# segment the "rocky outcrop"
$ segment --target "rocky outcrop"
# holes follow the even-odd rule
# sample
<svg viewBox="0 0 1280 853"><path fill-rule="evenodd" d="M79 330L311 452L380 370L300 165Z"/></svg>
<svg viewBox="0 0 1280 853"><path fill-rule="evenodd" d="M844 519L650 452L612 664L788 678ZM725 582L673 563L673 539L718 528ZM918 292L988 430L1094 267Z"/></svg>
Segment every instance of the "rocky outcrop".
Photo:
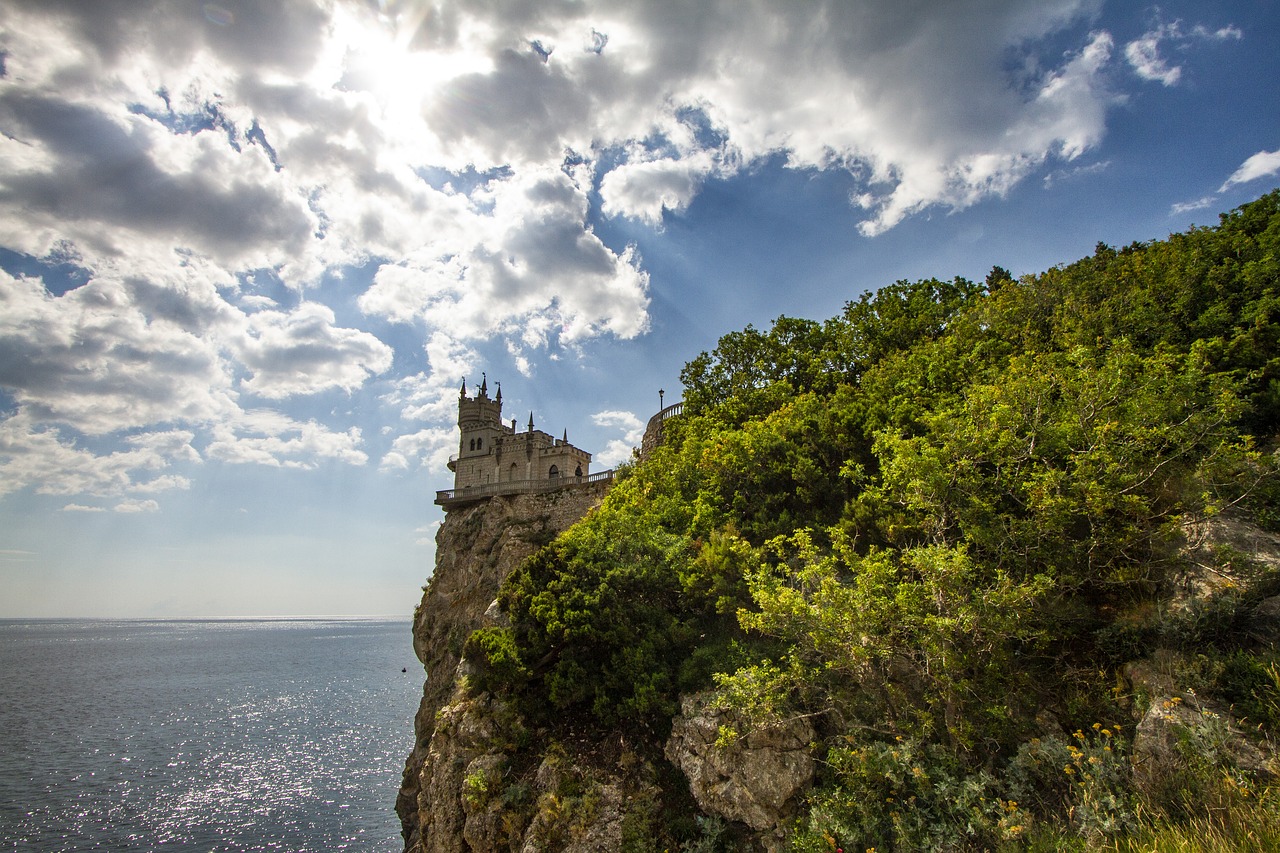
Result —
<svg viewBox="0 0 1280 853"><path fill-rule="evenodd" d="M414 617L413 646L426 671L423 695L415 720L415 745L407 761L396 806L407 851L418 853L490 848L466 848L463 828L469 816L464 810L459 779L466 778L466 766L485 751L486 726L492 711L467 704L446 708L458 685L458 670L465 641L483 623L504 578L530 555L599 504L609 486L608 482L568 488L545 494L501 496L450 509L436 536L436 567ZM442 741L432 743L439 732Z"/></svg>
<svg viewBox="0 0 1280 853"><path fill-rule="evenodd" d="M419 832L414 849L430 853L552 853L617 853L629 831L633 839L651 812L659 794L654 768L626 749L599 750L597 745L576 744L572 753L551 741L532 751L542 755L537 768L516 769L512 758L527 758L531 751L518 749L514 741L529 733L511 708L487 694L472 695L461 681L450 702L440 709L421 772L418 800ZM600 752L614 752L609 761L600 761Z"/></svg>
<svg viewBox="0 0 1280 853"><path fill-rule="evenodd" d="M814 775L814 762L809 752L816 733L808 720L802 718L751 729L738 738L721 739L722 730L740 730L743 724L730 712L710 704L704 696L685 697L665 749L666 758L685 773L694 799L706 813L745 824L758 832L779 829L786 818L793 814L799 794L809 787Z"/></svg>
<svg viewBox="0 0 1280 853"><path fill-rule="evenodd" d="M1278 766L1273 749L1264 741L1249 737L1225 706L1193 695L1156 695L1137 727L1132 748L1134 779L1138 790L1151 795L1172 780L1184 778L1197 765L1213 766L1222 771L1241 772L1255 779L1273 780Z"/></svg>

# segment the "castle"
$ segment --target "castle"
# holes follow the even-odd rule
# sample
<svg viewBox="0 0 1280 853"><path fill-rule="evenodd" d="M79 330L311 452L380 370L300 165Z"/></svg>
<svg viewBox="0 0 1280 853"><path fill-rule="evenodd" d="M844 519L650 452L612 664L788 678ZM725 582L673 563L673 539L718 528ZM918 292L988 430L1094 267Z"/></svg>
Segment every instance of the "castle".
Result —
<svg viewBox="0 0 1280 853"><path fill-rule="evenodd" d="M591 454L567 442L567 432L559 439L535 428L531 411L526 431L518 432L514 417L507 425L502 418L502 394L500 384L493 400L488 396L487 377L483 377L475 397L468 396L466 383L463 379L458 405L459 451L447 464L455 476L454 489L437 492L436 503L446 508L459 503L498 495L547 491L581 483L594 482L611 477L612 471L589 475Z"/></svg>

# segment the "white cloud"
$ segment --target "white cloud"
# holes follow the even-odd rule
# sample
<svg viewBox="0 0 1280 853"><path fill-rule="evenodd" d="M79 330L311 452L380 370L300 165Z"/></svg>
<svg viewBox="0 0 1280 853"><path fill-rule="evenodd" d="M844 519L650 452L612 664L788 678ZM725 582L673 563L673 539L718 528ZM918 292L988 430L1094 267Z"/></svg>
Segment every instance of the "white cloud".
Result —
<svg viewBox="0 0 1280 853"><path fill-rule="evenodd" d="M1280 150L1275 151L1259 151L1244 161L1220 187L1219 192L1223 192L1234 186L1280 173Z"/></svg>
<svg viewBox="0 0 1280 853"><path fill-rule="evenodd" d="M626 163L610 171L603 179L600 189L604 213L611 216L622 215L639 219L654 227L661 226L663 211L678 212L686 208L699 189L703 180L713 169L711 157L704 154L686 159L667 159Z"/></svg>
<svg viewBox="0 0 1280 853"><path fill-rule="evenodd" d="M478 372L479 356L475 351L443 332L436 332L429 338L424 347L430 364L430 371L403 377L393 382L392 389L381 398L388 405L400 408L402 417L412 420L426 420L449 423L456 417L458 396L463 382L470 376L474 377Z"/></svg>
<svg viewBox="0 0 1280 853"><path fill-rule="evenodd" d="M649 277L635 248L606 244L592 224L598 212L660 227L665 213L685 211L706 184L778 158L797 169L845 171L869 236L933 206L960 209L1005 192L1038 170L1073 161L1099 146L1116 92L1111 34L1069 35L1097 13L1100 0L964 0L911 6L885 0L746 5L728 0L672 5L648 0L440 5L294 0L213 8L193 2L80 3L69 0L9 0L0 39L0 246L51 263L68 260L86 272L87 284L56 296L39 281L0 274L0 384L19 412L5 421L4 491L28 487L60 494L116 495L184 487L185 475L147 465L210 460L312 468L320 459L367 462L361 431L334 414L323 424L295 398L336 391L354 395L395 367L383 320L422 335L430 369L392 381L382 400L429 429L396 439L380 465L389 469L439 457L457 382L477 369L476 342L497 339L523 375L599 336L633 339L649 329ZM1140 75L1173 83L1166 47L1241 37L1235 28L1186 27L1175 21L1126 45L1124 55ZM124 436L190 434L175 448L130 444ZM270 400L281 412L246 411L242 397Z"/></svg>
<svg viewBox="0 0 1280 853"><path fill-rule="evenodd" d="M243 413L231 422L214 426L211 431L212 440L205 452L206 457L234 464L255 464L273 467L310 469L316 467L318 459L329 459L362 466L369 460L367 454L359 449L362 443L361 429L353 427L345 431L335 431L313 420L301 422L279 412L268 410L254 410Z"/></svg>
<svg viewBox="0 0 1280 853"><path fill-rule="evenodd" d="M457 429L427 428L414 433L397 437L380 464L380 468L387 470L404 470L416 466L425 467L435 470L443 470L452 452L456 451L457 443Z"/></svg>
<svg viewBox="0 0 1280 853"><path fill-rule="evenodd" d="M1170 212L1170 216L1177 216L1192 211L1209 208L1217 202L1217 195L1209 195L1192 201L1172 204Z"/></svg>
<svg viewBox="0 0 1280 853"><path fill-rule="evenodd" d="M1182 66L1170 65L1160 52L1162 43L1171 42L1178 48L1185 48L1191 41L1214 41L1237 40L1243 37L1242 31L1232 25L1213 30L1198 24L1187 30L1179 19L1169 24L1162 23L1125 45L1124 56L1138 77L1168 86L1176 85L1182 77Z"/></svg>
<svg viewBox="0 0 1280 853"><path fill-rule="evenodd" d="M40 421L65 423L82 432L95 435L161 423L214 420L235 409L216 339L188 330L183 323L162 315L167 308L176 317L187 311L186 323L204 328L222 321L218 309L170 289L171 306L119 280L96 279L60 297L50 296L39 279L15 279L0 270L0 385L10 390L19 404Z"/></svg>
<svg viewBox="0 0 1280 853"><path fill-rule="evenodd" d="M455 242L418 251L396 264L386 264L377 272L373 285L359 300L365 312L401 321L420 319L431 329L447 330L454 337L465 339L496 335L520 336L530 320L542 320L558 331L553 337L569 342L605 333L628 339L648 329L648 279L629 250L616 255L587 226L588 197L581 177L569 176L556 165L527 171L476 193L484 209L470 212Z"/></svg>
<svg viewBox="0 0 1280 853"><path fill-rule="evenodd" d="M293 312L261 311L249 317L246 336L240 348L240 360L254 375L240 383L244 389L263 397L274 399L332 389L351 391L362 385L369 376L385 372L392 364L392 350L373 335L363 331L335 327L335 313L326 306L315 303L305 303Z"/></svg>
<svg viewBox="0 0 1280 853"><path fill-rule="evenodd" d="M592 414L592 422L601 427L618 429L623 433L622 437L608 441L604 450L594 455L595 461L606 468L615 466L632 458L632 450L639 447L642 441L646 425L633 412L614 410L608 410Z"/></svg>
<svg viewBox="0 0 1280 853"><path fill-rule="evenodd" d="M153 472L162 471L174 463L188 460L196 453L190 445L180 441L153 442L139 435L132 443L131 449L100 453L77 447L74 441L54 429L36 424L29 414L20 413L0 421L0 496L29 486L41 494L114 496L129 491L147 491L149 483L157 482ZM179 478L160 481L176 488ZM136 477L149 478L139 482Z"/></svg>
<svg viewBox="0 0 1280 853"><path fill-rule="evenodd" d="M129 499L119 503L113 508L113 512L130 514L148 512L156 512L160 509L157 501L149 499L143 500Z"/></svg>
<svg viewBox="0 0 1280 853"><path fill-rule="evenodd" d="M150 480L134 484L130 487L130 491L137 493L155 493L177 489L186 490L190 488L191 482L188 478L178 475L164 475Z"/></svg>
<svg viewBox="0 0 1280 853"><path fill-rule="evenodd" d="M1182 70L1177 66L1169 66L1159 53L1159 45L1164 36L1163 31L1151 31L1140 38L1126 44L1124 50L1126 59L1137 74L1144 79L1159 82L1166 86L1171 86L1177 83L1181 76Z"/></svg>
<svg viewBox="0 0 1280 853"><path fill-rule="evenodd" d="M93 513L106 512L105 508L101 507L71 503L62 507L61 511L66 512L80 512Z"/></svg>

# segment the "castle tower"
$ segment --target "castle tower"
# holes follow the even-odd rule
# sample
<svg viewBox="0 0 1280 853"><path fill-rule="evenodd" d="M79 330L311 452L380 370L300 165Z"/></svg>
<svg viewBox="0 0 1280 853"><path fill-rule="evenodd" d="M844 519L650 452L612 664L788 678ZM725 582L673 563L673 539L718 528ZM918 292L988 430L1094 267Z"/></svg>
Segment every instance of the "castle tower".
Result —
<svg viewBox="0 0 1280 853"><path fill-rule="evenodd" d="M460 442L457 457L449 464L455 475L455 489L491 483L498 481L496 462L500 438L511 431L502 424L502 397L500 384L494 399L488 398L487 375L482 374L482 383L474 397L468 397L465 378L462 383L458 405L458 424L460 432Z"/></svg>
<svg viewBox="0 0 1280 853"><path fill-rule="evenodd" d="M458 404L459 450L448 466L455 476L453 501L462 499L464 493L480 496L541 490L545 487L587 481L591 455L567 442L567 429L562 440L535 428L531 411L526 431L517 433L515 418L508 424L503 424L501 385L492 400L488 396L487 376L482 374L482 383L474 396L468 396L465 378L462 382Z"/></svg>

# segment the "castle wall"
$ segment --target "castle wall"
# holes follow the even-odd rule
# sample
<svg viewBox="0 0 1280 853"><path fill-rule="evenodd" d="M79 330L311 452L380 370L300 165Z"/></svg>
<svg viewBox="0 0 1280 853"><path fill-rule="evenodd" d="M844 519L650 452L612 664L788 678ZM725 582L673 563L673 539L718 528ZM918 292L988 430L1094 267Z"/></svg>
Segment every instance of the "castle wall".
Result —
<svg viewBox="0 0 1280 853"><path fill-rule="evenodd" d="M458 422L460 433L459 452L449 466L455 473L454 489L460 489L504 483L566 479L589 476L591 454L545 432L533 429L532 417L526 432L517 432L514 421L509 425L502 423L502 402L500 388L495 399L488 399L486 382L482 384L476 395L469 398L464 384L459 400Z"/></svg>

